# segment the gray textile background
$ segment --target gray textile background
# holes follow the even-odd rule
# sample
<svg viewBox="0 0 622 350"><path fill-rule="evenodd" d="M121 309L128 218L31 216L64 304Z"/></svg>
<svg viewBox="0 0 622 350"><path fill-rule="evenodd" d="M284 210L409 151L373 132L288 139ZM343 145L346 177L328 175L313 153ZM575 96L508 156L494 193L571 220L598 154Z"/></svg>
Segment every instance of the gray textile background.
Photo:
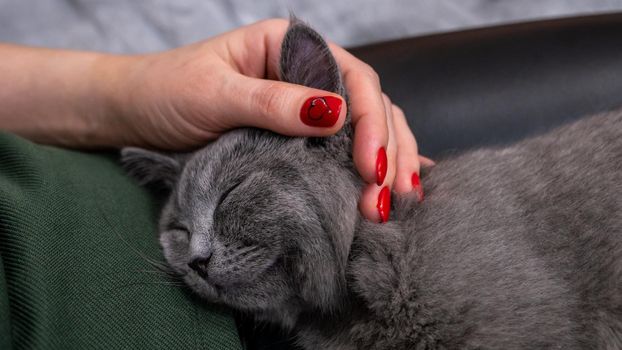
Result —
<svg viewBox="0 0 622 350"><path fill-rule="evenodd" d="M382 1L362 0L255 0L26 0L0 0L0 41L51 47L76 48L122 53L133 53L160 50L199 40L260 19L274 17L287 17L289 9L331 39L345 46L427 33L532 19L615 11L622 11L622 0L386 0Z"/></svg>

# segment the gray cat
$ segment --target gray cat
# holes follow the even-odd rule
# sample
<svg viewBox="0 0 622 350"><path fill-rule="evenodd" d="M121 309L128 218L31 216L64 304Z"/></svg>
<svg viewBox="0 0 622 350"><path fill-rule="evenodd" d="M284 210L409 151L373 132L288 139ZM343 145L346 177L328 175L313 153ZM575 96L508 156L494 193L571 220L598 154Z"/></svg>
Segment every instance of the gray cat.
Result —
<svg viewBox="0 0 622 350"><path fill-rule="evenodd" d="M171 191L160 220L160 240L166 260L192 290L212 302L221 303L297 332L299 343L307 349L622 349L622 113L618 111L587 118L506 148L479 150L441 160L422 180L427 196L420 204L415 196L393 196L392 216L387 224L370 223L361 217L356 205L363 185L351 161L352 129L348 123L336 136L325 138L291 138L252 128L234 131L190 155L167 155L134 148L123 149L122 160L131 175L144 184L161 186ZM340 93L344 92L338 68L320 35L294 19L283 41L281 62L282 80Z"/></svg>

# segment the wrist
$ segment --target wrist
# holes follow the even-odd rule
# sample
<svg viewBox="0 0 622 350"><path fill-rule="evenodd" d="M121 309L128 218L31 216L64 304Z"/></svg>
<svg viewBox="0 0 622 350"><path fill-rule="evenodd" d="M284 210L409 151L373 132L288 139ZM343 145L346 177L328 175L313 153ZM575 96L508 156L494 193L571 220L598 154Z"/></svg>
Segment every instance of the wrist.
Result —
<svg viewBox="0 0 622 350"><path fill-rule="evenodd" d="M131 56L104 54L99 54L92 66L88 77L89 85L84 101L86 102L81 108L85 109L82 113L87 117L89 133L88 144L92 146L96 144L101 147L111 147L115 148L138 143L135 136L135 125L132 121L136 114L132 109L133 104L132 99L136 77L136 67L140 61L137 56Z"/></svg>

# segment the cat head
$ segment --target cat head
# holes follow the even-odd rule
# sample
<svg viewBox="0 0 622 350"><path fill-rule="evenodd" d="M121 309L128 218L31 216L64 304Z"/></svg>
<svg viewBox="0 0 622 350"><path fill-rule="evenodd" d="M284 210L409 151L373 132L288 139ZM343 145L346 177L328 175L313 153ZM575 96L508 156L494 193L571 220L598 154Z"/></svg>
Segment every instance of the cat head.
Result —
<svg viewBox="0 0 622 350"><path fill-rule="evenodd" d="M122 162L129 173L145 185L157 185L170 193L159 222L160 242L167 262L195 292L213 302L222 303L260 318L292 327L302 312L335 312L339 307L346 288L346 264L356 225L360 219L357 207L361 184L351 161L352 130L347 116L345 127L336 135L324 138L292 138L257 129L240 129L227 133L205 147L190 155L170 155L134 148L122 149ZM342 94L344 89L338 67L325 42L315 31L295 19L290 24L282 45L280 65L282 80Z"/></svg>

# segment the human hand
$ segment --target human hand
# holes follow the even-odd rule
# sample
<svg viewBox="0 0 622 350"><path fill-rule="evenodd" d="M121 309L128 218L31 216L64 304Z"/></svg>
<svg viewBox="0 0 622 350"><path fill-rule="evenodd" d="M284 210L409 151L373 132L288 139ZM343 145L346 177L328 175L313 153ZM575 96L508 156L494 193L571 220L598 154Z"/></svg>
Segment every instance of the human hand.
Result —
<svg viewBox="0 0 622 350"><path fill-rule="evenodd" d="M298 116L305 101L314 96L332 96L342 101L342 97L333 93L278 81L279 59L282 40L288 25L287 20L268 20L253 24L195 44L160 53L122 58L112 56L102 62L106 68L109 84L105 95L110 96L116 117L114 129L118 144L146 146L162 149L181 150L195 148L233 128L247 126L268 129L281 134L295 136L327 136L335 133L343 126L347 108L343 102L339 117L333 125L315 126L306 124ZM359 208L364 216L373 221L387 221L390 207L389 188L399 193L415 191L421 200L423 195L418 176L421 162L431 164L430 160L418 156L416 141L408 126L403 112L382 92L378 76L372 68L335 44L329 45L343 74L344 82L350 98L351 116L354 129L353 156L356 168L367 183L360 200Z"/></svg>

